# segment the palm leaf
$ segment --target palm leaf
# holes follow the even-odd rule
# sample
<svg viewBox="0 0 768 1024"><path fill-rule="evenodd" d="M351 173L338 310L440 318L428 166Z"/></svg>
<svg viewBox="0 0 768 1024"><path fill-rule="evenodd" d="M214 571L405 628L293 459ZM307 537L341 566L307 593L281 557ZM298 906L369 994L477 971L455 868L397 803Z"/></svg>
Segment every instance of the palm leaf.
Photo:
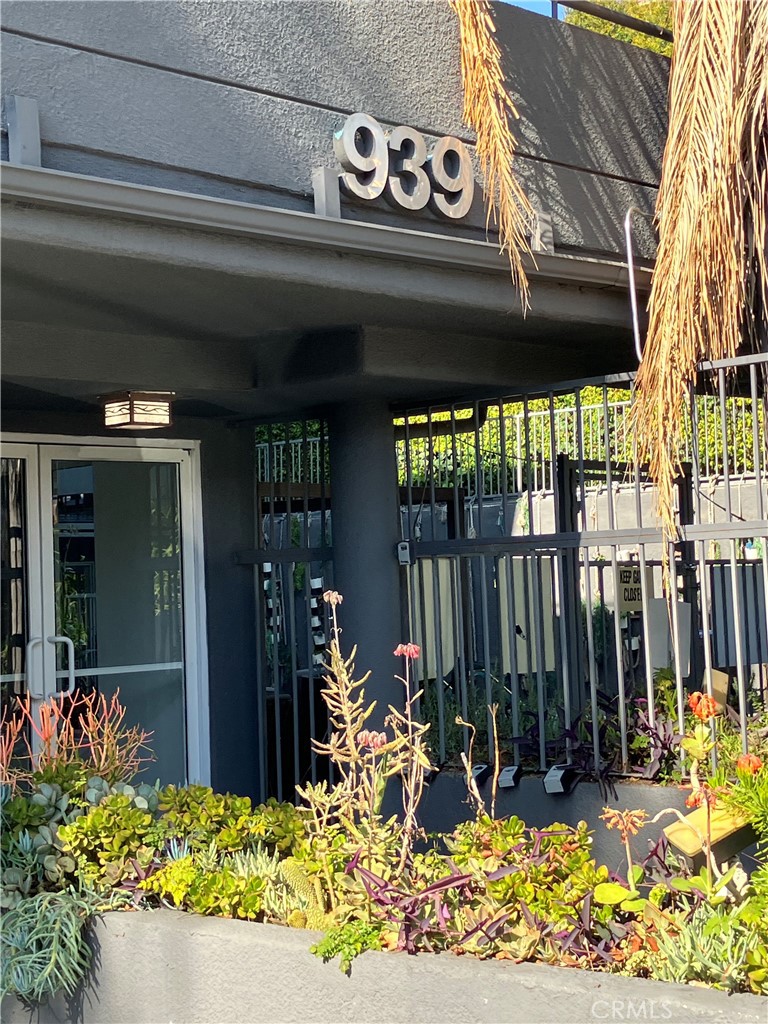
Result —
<svg viewBox="0 0 768 1024"><path fill-rule="evenodd" d="M533 209L515 176L513 168L516 146L509 120L518 118L519 114L506 88L489 0L450 0L459 21L461 56L461 68L464 100L463 119L476 134L476 151L483 179L487 210L486 228L494 220L498 231L501 250L509 259L513 282L519 291L524 313L529 305L529 290L522 254L531 255L529 237L534 215Z"/></svg>
<svg viewBox="0 0 768 1024"><path fill-rule="evenodd" d="M647 462L658 489L658 510L665 537L675 540L674 484L679 472L686 404L700 361L733 358L744 345L757 349L765 340L768 289L766 216L768 200L768 0L688 0L675 5L675 43L669 89L669 127L656 212L659 243L650 299L648 334L637 379L633 414L640 459Z"/></svg>

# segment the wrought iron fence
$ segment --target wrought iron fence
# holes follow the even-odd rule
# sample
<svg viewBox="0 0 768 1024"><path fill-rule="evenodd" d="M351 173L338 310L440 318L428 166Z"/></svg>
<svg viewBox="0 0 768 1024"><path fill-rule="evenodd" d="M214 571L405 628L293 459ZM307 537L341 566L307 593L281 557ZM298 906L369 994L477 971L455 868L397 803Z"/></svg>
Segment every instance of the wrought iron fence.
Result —
<svg viewBox="0 0 768 1024"><path fill-rule="evenodd" d="M257 686L259 704L258 739L261 797L293 798L296 784L329 778L330 765L314 753L311 740L324 737L327 726L326 708L319 691L329 626L321 593L333 586L333 568L330 553L330 517L327 428L322 421L315 420L260 427L256 432L255 515L257 526L253 552L240 554L240 560L253 566L256 602Z"/></svg>
<svg viewBox="0 0 768 1024"><path fill-rule="evenodd" d="M628 389L608 388L608 403L585 401L585 395L594 397L595 386L580 389L580 406L555 404L551 416L547 399L531 399L527 413L522 402L505 403L500 417L498 405L490 406L479 433L479 447L474 438L458 431L455 438L434 437L431 451L426 438L412 439L407 461L403 439L396 446L400 483L404 486L409 473L413 482L434 477L436 487L450 487L456 475L460 486L472 493L479 487L485 496L500 495L504 485L501 468L503 434L508 485L518 494L528 489L528 457L533 492L554 492L551 433L556 451L576 457L579 449L587 461L606 459L606 427L611 460L617 463L632 461L631 403ZM318 483L323 472L319 436L283 439L278 435L272 440L256 443L257 474L260 481L299 481L306 475L312 484ZM717 395L701 395L696 398L698 432L694 443L692 430L686 431L683 461L693 461L692 445L696 443L701 476L706 481L722 476L725 468L725 454L719 428L721 412ZM753 415L750 399L731 395L727 400L727 443L732 477L754 473L752 450ZM460 431L461 421L472 410L460 410L455 423ZM758 429L764 430L764 412L758 409Z"/></svg>
<svg viewBox="0 0 768 1024"><path fill-rule="evenodd" d="M486 744L491 726L488 706L498 702L502 741L517 761L542 770L561 761L578 762L592 772L642 772L654 777L674 770L678 747L673 738L686 727L687 692L697 689L713 694L723 708L723 749L743 750L768 724L764 706L768 688L768 474L766 470L766 355L703 367L691 400L677 488L679 542L669 546L669 583L663 582L661 538L654 515L655 492L633 450L628 398L616 400L616 389L632 390L631 376L500 397L495 402L408 411L399 428L399 457L405 469L408 500L403 512L403 537L414 542L415 562L407 571L412 640L422 644L426 713L436 724L439 758L450 761L467 743L466 733L453 725L456 714L473 721ZM600 400L582 405L585 387Z"/></svg>
<svg viewBox="0 0 768 1024"><path fill-rule="evenodd" d="M635 456L630 418L632 375L523 392L489 401L408 410L395 420L393 443L400 473L402 537L413 541L414 565L403 568L410 638L421 645L422 717L432 722L434 755L443 763L457 760L468 739L456 716L477 726L479 748L489 745L490 705L497 703L501 743L515 761L535 771L568 761L594 773L619 772L665 779L680 770L677 738L686 725L687 694L696 689L711 693L723 709L723 751L734 757L768 731L768 454L765 428L767 355L704 367L691 397L677 485L678 541L668 549L671 571L665 584L653 486ZM258 605L260 736L264 795L291 796L296 782L328 777L329 766L312 752L310 739L324 736L328 722L318 690L328 626L320 593L333 585L330 539L329 445L325 425L316 421L260 428L256 438L256 494L258 529L251 555Z"/></svg>

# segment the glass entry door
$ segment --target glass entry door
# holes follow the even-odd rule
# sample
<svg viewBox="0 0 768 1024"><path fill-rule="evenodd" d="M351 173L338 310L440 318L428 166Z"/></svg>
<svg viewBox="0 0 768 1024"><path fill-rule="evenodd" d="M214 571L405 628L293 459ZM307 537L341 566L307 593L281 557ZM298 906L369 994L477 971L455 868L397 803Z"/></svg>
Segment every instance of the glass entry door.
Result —
<svg viewBox="0 0 768 1024"><path fill-rule="evenodd" d="M118 690L129 722L152 732L150 744L157 759L145 769L146 780L181 783L191 776L201 778L199 749L190 750L188 720L200 721L200 709L189 704L199 699L200 686L189 684L198 667L190 652L186 605L190 598L194 610L194 564L185 548L193 542L189 527L191 490L189 454L178 449L58 445L4 446L2 488L4 530L2 540L3 576L2 607L4 692L28 692L37 700L68 688L111 695Z"/></svg>
<svg viewBox="0 0 768 1024"><path fill-rule="evenodd" d="M30 445L3 444L0 465L0 679L3 712L19 696L29 693L36 702L44 698L42 675L42 602L40 558L39 490L38 449Z"/></svg>

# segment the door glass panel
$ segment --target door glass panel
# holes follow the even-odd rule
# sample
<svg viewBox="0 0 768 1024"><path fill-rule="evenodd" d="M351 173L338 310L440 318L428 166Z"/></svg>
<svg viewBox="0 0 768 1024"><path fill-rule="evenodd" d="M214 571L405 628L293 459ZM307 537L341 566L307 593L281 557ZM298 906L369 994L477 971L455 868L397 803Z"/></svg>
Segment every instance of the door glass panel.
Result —
<svg viewBox="0 0 768 1024"><path fill-rule="evenodd" d="M55 609L57 634L71 638L74 646L76 687L111 695L119 688L121 701L127 709L126 721L153 732L150 744L157 759L144 770L147 780L178 783L186 778L182 585L179 477L179 464L124 461L56 461L52 462ZM67 646L57 645L57 679L60 687L67 685Z"/></svg>
<svg viewBox="0 0 768 1024"><path fill-rule="evenodd" d="M2 679L2 710L23 692L25 680L25 647L28 638L27 579L26 468L25 459L4 457L1 461L0 480L0 672Z"/></svg>

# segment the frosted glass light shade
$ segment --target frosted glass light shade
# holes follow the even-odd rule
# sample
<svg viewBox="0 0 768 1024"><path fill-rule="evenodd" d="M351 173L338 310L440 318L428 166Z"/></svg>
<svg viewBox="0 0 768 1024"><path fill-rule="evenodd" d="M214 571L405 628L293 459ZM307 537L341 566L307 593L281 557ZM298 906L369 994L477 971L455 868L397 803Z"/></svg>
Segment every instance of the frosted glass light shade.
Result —
<svg viewBox="0 0 768 1024"><path fill-rule="evenodd" d="M109 429L155 429L168 426L172 422L171 413L171 404L175 394L171 392L149 392L127 391L104 396L101 400L104 408L104 424Z"/></svg>

